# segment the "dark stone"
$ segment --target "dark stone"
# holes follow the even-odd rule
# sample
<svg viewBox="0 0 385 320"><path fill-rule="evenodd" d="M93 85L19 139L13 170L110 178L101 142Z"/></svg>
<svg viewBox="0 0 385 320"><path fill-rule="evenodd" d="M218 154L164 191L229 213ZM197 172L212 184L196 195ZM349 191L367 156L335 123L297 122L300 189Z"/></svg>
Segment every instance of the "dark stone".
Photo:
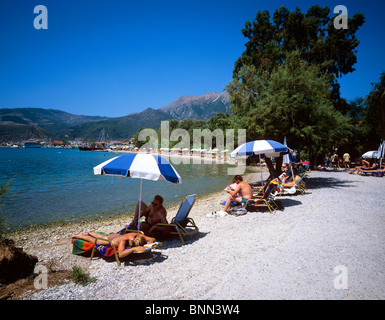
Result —
<svg viewBox="0 0 385 320"><path fill-rule="evenodd" d="M16 247L13 241L9 239L0 239L0 284L8 284L13 282L21 278L28 277L34 270L35 265L38 261L38 257L30 255L24 252L22 248Z"/></svg>

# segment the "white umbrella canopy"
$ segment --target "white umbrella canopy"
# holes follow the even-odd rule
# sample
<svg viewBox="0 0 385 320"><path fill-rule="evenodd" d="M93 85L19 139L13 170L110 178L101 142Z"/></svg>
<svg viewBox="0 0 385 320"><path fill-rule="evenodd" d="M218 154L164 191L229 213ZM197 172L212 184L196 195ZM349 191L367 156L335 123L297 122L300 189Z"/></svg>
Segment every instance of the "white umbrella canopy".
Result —
<svg viewBox="0 0 385 320"><path fill-rule="evenodd" d="M378 158L378 151L374 150L373 151L369 151L363 154L361 157L366 159L377 158Z"/></svg>
<svg viewBox="0 0 385 320"><path fill-rule="evenodd" d="M141 207L142 185L142 179L157 181L155 180L164 180L176 184L181 184L182 180L180 176L171 164L166 159L156 155L150 154L128 154L116 157L115 157L104 162L93 168L94 174L97 175L105 175L136 178L141 179L140 184L139 205L138 228L140 231L140 217Z"/></svg>

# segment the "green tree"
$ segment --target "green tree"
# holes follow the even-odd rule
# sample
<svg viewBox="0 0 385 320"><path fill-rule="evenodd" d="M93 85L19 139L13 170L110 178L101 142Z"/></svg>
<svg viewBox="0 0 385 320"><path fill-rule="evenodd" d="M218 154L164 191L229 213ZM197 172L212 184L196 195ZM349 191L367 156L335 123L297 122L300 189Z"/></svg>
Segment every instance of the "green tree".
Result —
<svg viewBox="0 0 385 320"><path fill-rule="evenodd" d="M373 84L373 90L369 93L368 98L368 104L367 117L371 114L377 118L377 121L374 123L377 133L381 139L385 140L385 72L382 72L380 76L380 82Z"/></svg>
<svg viewBox="0 0 385 320"><path fill-rule="evenodd" d="M322 73L319 67L302 60L299 50L288 54L285 58L285 62L271 71L261 70L252 65L244 67L239 72L239 78L235 78L227 86L234 114L242 122L247 132L247 140L262 139L270 139L281 141L285 135L293 148L302 149L310 158L314 164L317 156L321 156L328 152L340 137L341 133L350 132L351 128L347 118L334 109L330 96L330 86L326 75Z"/></svg>
<svg viewBox="0 0 385 320"><path fill-rule="evenodd" d="M350 106L340 98L339 86L337 78L355 70L353 66L357 62L356 49L359 43L356 33L366 20L362 13L357 13L348 19L348 29L336 29L333 23L335 16L330 16L330 8L316 5L310 7L307 13L302 13L299 8L292 12L285 7L281 7L274 12L272 21L269 11L259 11L253 21L247 21L242 33L248 40L245 50L235 63L233 78L239 79L242 74L241 70L246 66L255 66L258 72L272 72L277 65L282 65L288 52L296 50L300 53L301 59L312 64L318 65L321 72L327 75L327 78L331 85L334 106L345 114Z"/></svg>
<svg viewBox="0 0 385 320"><path fill-rule="evenodd" d="M359 128L359 132L361 137L361 144L367 149L376 149L378 146L381 139L385 141L385 72L382 72L380 76L380 80L378 83L374 83L371 91L366 98L365 103L366 107L362 122Z"/></svg>

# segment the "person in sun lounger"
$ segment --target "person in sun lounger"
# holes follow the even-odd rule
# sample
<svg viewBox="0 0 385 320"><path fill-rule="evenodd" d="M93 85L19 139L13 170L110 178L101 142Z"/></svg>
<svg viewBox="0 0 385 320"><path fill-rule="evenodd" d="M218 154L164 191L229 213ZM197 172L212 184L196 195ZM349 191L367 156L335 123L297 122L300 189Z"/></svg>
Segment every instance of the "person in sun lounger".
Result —
<svg viewBox="0 0 385 320"><path fill-rule="evenodd" d="M118 233L112 233L107 235L103 235L96 232L90 231L86 234L80 234L72 236L71 238L81 239L91 243L96 243L100 245L112 245L108 240L110 240L116 247L118 252L119 258L123 258L127 256L131 253L135 251L141 250L145 251L147 247L151 248L155 241L155 238L149 237L136 232L128 233L122 235ZM127 249L126 247L131 247Z"/></svg>
<svg viewBox="0 0 385 320"><path fill-rule="evenodd" d="M145 221L140 223L140 230L144 232L146 235L150 235L154 233L154 231L159 231L165 233L170 231L168 227L162 226L157 226L156 223L168 224L167 217L166 219L167 213L166 209L163 206L163 199L160 195L156 195L150 205L147 206L144 202L141 202L141 212L140 216L145 217ZM138 225L139 201L136 207L134 218L132 222L128 226L130 229L137 229Z"/></svg>
<svg viewBox="0 0 385 320"><path fill-rule="evenodd" d="M283 176L281 186L285 188L290 188L296 185L296 184L301 178L300 176L296 175L293 181L287 182L286 182L288 178L287 176Z"/></svg>
<svg viewBox="0 0 385 320"><path fill-rule="evenodd" d="M356 166L353 170L348 173L351 174L357 174L362 170L376 170L380 169L380 165L375 161L371 167L368 161L362 159L362 163L366 164L362 166Z"/></svg>

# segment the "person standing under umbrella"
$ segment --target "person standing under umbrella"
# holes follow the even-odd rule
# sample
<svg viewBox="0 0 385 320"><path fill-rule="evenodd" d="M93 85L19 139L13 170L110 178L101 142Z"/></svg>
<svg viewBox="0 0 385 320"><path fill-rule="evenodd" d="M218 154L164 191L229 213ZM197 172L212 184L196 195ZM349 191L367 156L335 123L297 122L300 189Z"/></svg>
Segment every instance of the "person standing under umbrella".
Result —
<svg viewBox="0 0 385 320"><path fill-rule="evenodd" d="M157 223L168 224L167 217L166 219L167 213L166 209L163 206L163 199L160 195L156 195L150 205L148 206L143 202L141 202L141 210L140 217L145 216L145 221L140 223L140 230L144 232L146 235L150 235L156 230L164 232L167 232L169 228L164 226L156 226ZM135 214L133 220L129 225L130 228L138 228L139 205L139 201L135 210Z"/></svg>

